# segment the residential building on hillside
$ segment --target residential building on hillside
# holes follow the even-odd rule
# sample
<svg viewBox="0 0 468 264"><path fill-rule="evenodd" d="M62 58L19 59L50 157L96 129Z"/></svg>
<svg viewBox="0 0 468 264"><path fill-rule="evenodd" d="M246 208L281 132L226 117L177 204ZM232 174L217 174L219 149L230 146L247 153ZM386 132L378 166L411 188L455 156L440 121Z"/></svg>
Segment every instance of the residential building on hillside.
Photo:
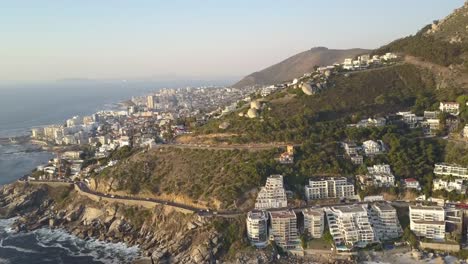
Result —
<svg viewBox="0 0 468 264"><path fill-rule="evenodd" d="M247 215L247 221L246 219L247 227L247 235L249 240L252 245L258 248L263 248L267 246L268 242L268 214L264 211L250 211Z"/></svg>
<svg viewBox="0 0 468 264"><path fill-rule="evenodd" d="M433 190L445 190L449 192L454 191L465 193L466 188L463 183L463 179L455 179L452 181L444 180L439 178L433 180Z"/></svg>
<svg viewBox="0 0 468 264"><path fill-rule="evenodd" d="M352 155L354 156L350 156L351 162L356 165L360 165L363 164L364 160L364 159L362 155Z"/></svg>
<svg viewBox="0 0 468 264"><path fill-rule="evenodd" d="M402 235L402 229L398 219L397 213L395 208L388 203L384 202L378 202L371 205L369 210L371 222L373 228L377 238L381 241L396 239Z"/></svg>
<svg viewBox="0 0 468 264"><path fill-rule="evenodd" d="M459 235L461 236L464 232L463 233L464 219L464 210L456 207L455 205L449 205L444 208L445 212L445 214L446 232Z"/></svg>
<svg viewBox="0 0 468 264"><path fill-rule="evenodd" d="M307 200L321 199L336 198L353 197L355 195L354 190L354 185L347 182L347 179L343 177L338 178L330 177L329 178L311 179L309 181L309 185L305 186L305 193Z"/></svg>
<svg viewBox="0 0 468 264"><path fill-rule="evenodd" d="M304 231L309 233L312 238L318 238L322 237L324 229L324 212L322 208L306 208L308 209L303 209L302 212L304 216Z"/></svg>
<svg viewBox="0 0 468 264"><path fill-rule="evenodd" d="M378 164L380 165L375 165L371 167L368 167L368 172L367 176L372 179L373 184L374 186L383 187L390 187L395 186L395 178L391 171L390 166L386 164Z"/></svg>
<svg viewBox="0 0 468 264"><path fill-rule="evenodd" d="M346 154L350 156L355 155L357 155L360 148L359 148L355 142L343 142L342 144L344 149L345 149Z"/></svg>
<svg viewBox="0 0 468 264"><path fill-rule="evenodd" d="M410 229L414 232L416 236L420 237L424 237L430 239L439 240L443 240L445 237L445 209L441 206L434 206L414 205L409 206L410 222Z"/></svg>
<svg viewBox="0 0 468 264"><path fill-rule="evenodd" d="M439 115L440 112L438 111L424 111L423 117L425 118L423 119L437 119Z"/></svg>
<svg viewBox="0 0 468 264"><path fill-rule="evenodd" d="M423 121L422 120L421 125L422 129L425 136L435 136L440 129L440 120L438 119L427 119Z"/></svg>
<svg viewBox="0 0 468 264"><path fill-rule="evenodd" d="M366 140L368 141L363 142L363 147L364 153L368 156L379 154L385 151L385 146L382 140L375 141L371 140Z"/></svg>
<svg viewBox="0 0 468 264"><path fill-rule="evenodd" d="M415 128L418 126L419 122L423 120L423 118L421 117L415 116L417 115L410 112L398 112L397 115L401 116L401 120L411 128Z"/></svg>
<svg viewBox="0 0 468 264"><path fill-rule="evenodd" d="M330 232L333 238L337 250L343 250L343 246L347 246L346 250L353 247L364 247L370 243L376 242L374 231L370 223L367 209L367 205L360 205L356 204L354 205L327 207L325 209L326 215Z"/></svg>
<svg viewBox="0 0 468 264"><path fill-rule="evenodd" d="M265 186L261 188L258 194L255 205L255 209L264 210L262 209L277 208L282 208L287 207L287 198L285 190L283 184L283 175L271 175L267 180Z"/></svg>
<svg viewBox="0 0 468 264"><path fill-rule="evenodd" d="M435 165L434 170L434 174L437 175L450 175L455 177L468 178L468 168L455 164L439 163Z"/></svg>
<svg viewBox="0 0 468 264"><path fill-rule="evenodd" d="M270 211L269 213L271 221L270 236L275 242L276 244L284 249L296 249L300 247L300 243L298 234L297 223L297 216L293 210L285 210L283 211Z"/></svg>
<svg viewBox="0 0 468 264"><path fill-rule="evenodd" d="M414 178L406 178L408 179L404 179L404 183L406 188L411 189L421 190L421 187L419 182Z"/></svg>
<svg viewBox="0 0 468 264"><path fill-rule="evenodd" d="M446 112L454 115L458 115L459 113L459 109L460 107L458 103L456 102L440 102L439 109L442 112Z"/></svg>
<svg viewBox="0 0 468 264"><path fill-rule="evenodd" d="M294 162L294 146L292 145L288 145L287 148L287 150L280 155L279 159L278 159L281 164L293 164Z"/></svg>
<svg viewBox="0 0 468 264"><path fill-rule="evenodd" d="M369 119L364 119L358 122L355 126L359 128L364 127L381 127L386 125L386 119L384 118L378 118L372 119L374 118L367 118Z"/></svg>
<svg viewBox="0 0 468 264"><path fill-rule="evenodd" d="M467 123L464 127L463 132L463 136L464 138L468 138L468 125Z"/></svg>

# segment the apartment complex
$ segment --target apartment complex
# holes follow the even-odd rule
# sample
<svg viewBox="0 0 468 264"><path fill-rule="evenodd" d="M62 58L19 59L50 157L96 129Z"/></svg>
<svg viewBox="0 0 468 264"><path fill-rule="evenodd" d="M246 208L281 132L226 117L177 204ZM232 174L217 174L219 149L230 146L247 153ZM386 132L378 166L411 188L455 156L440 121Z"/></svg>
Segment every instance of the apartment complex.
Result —
<svg viewBox="0 0 468 264"><path fill-rule="evenodd" d="M297 223L297 216L293 210L286 210L282 211L270 211L269 213L271 221L270 234L271 239L274 240L277 245L285 249L295 249L300 247L300 243L298 234Z"/></svg>
<svg viewBox="0 0 468 264"><path fill-rule="evenodd" d="M354 185L347 182L347 179L343 177L336 178L332 177L327 178L313 179L309 179L309 185L305 187L305 193L307 200L321 199L334 198L338 198L351 197L355 195L354 190Z"/></svg>
<svg viewBox="0 0 468 264"><path fill-rule="evenodd" d="M254 246L258 248L262 248L267 246L268 242L268 214L264 211L250 211L247 215L247 221L246 219L247 227L247 235L250 242Z"/></svg>
<svg viewBox="0 0 468 264"><path fill-rule="evenodd" d="M396 209L389 204L385 202L378 202L371 205L369 209L370 218L371 222L373 228L377 239L381 241L396 239L402 235L402 229L398 219Z"/></svg>
<svg viewBox="0 0 468 264"><path fill-rule="evenodd" d="M455 179L452 181L445 180L441 179L434 179L433 182L433 190L447 190L448 192L455 191L459 192L463 192L467 189L466 188L463 183L463 179Z"/></svg>
<svg viewBox="0 0 468 264"><path fill-rule="evenodd" d="M357 204L353 205L330 207L325 208L325 211L330 231L337 249L340 250L348 250L353 247L364 247L370 243L376 242L374 231L370 223L367 208L366 210L367 205L360 205Z"/></svg>
<svg viewBox="0 0 468 264"><path fill-rule="evenodd" d="M302 211L302 212L304 216L304 232L308 232L312 238L318 238L322 237L324 229L324 213L323 209L319 208L308 208L303 210Z"/></svg>
<svg viewBox="0 0 468 264"><path fill-rule="evenodd" d="M438 163L440 164L435 164L434 173L436 175L442 175L442 176L446 175L450 175L455 177L468 178L468 168L464 167L454 164Z"/></svg>
<svg viewBox="0 0 468 264"><path fill-rule="evenodd" d="M368 156L372 156L378 154L379 154L385 151L385 146L382 140L375 141L373 140L368 140L363 142L363 147L364 153Z"/></svg>
<svg viewBox="0 0 468 264"><path fill-rule="evenodd" d="M287 207L287 198L283 183L283 175L271 175L267 180L265 186L261 188L258 194L255 205L255 209L263 210L271 208L282 208Z"/></svg>
<svg viewBox="0 0 468 264"><path fill-rule="evenodd" d="M430 239L439 240L443 240L445 237L445 209L441 206L432 206L414 205L409 207L410 221L410 229L414 232L416 236L423 237Z"/></svg>
<svg viewBox="0 0 468 264"><path fill-rule="evenodd" d="M367 168L368 172L366 176L366 181L370 181L372 185L379 187L391 187L395 185L395 178L391 171L391 169L389 165L385 164L378 164L380 165L375 165Z"/></svg>
<svg viewBox="0 0 468 264"><path fill-rule="evenodd" d="M451 114L458 115L459 113L459 109L460 107L458 103L456 102L440 102L439 109L442 112L446 112Z"/></svg>

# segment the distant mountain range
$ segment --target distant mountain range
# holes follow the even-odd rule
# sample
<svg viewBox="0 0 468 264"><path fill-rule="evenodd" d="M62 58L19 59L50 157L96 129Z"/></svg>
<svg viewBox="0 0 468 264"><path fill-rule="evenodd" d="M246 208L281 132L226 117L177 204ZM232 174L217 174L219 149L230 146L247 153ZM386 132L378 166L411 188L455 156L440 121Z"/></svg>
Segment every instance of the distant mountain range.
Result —
<svg viewBox="0 0 468 264"><path fill-rule="evenodd" d="M353 57L365 53L370 52L370 50L362 49L347 49L343 50L335 49L329 49L325 47L316 47L297 54L277 64L271 66L258 72L253 73L245 77L232 86L238 88L255 85L268 85L288 81L301 76L305 73L313 71L315 66L323 66L332 64L337 62L341 63L346 57Z"/></svg>

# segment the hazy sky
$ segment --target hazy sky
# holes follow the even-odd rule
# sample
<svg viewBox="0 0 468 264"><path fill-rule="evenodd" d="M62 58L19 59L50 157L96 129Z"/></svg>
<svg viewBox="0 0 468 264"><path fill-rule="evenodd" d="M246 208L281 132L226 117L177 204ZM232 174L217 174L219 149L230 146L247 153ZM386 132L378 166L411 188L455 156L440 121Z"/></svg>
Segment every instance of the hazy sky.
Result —
<svg viewBox="0 0 468 264"><path fill-rule="evenodd" d="M317 46L324 46L332 48L375 48L396 38L414 33L423 26L450 13L453 9L462 5L465 0L308 0L222 0L129 0L125 1L111 0L20 0L0 1L0 81L15 80L27 81L36 80L53 80L67 78L122 79L147 78L165 75L192 76L208 78L245 75L280 61L298 52Z"/></svg>

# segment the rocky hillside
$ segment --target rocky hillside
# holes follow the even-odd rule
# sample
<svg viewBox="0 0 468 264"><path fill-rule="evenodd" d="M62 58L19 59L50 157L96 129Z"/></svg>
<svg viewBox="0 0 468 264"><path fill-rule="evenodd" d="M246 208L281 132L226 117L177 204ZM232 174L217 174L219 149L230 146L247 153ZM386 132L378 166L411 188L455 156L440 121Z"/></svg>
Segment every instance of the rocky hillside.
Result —
<svg viewBox="0 0 468 264"><path fill-rule="evenodd" d="M369 52L369 50L361 49L348 49L346 50L330 49L323 47L316 47L293 56L279 63L257 72L250 74L232 86L241 88L246 86L259 85L270 85L292 80L303 75L305 73L312 72L316 66L330 65L334 63L341 63L345 58L357 56L357 55Z"/></svg>
<svg viewBox="0 0 468 264"><path fill-rule="evenodd" d="M376 52L385 52L390 51L415 56L442 66L450 66L452 70L458 70L468 72L468 1L463 6L457 9L445 18L427 26L420 30L417 34L396 40L389 44L381 48Z"/></svg>
<svg viewBox="0 0 468 264"><path fill-rule="evenodd" d="M52 228L63 228L75 235L84 239L93 237L104 241L123 242L130 246L138 244L142 252L142 258L149 260L138 263L151 263L148 256L152 256L155 263L207 263L213 259L225 259L229 256L234 258L236 251L229 252L230 247L243 248L244 220L233 219L229 222L219 219L202 218L195 214L184 214L172 211L164 210L162 206L157 206L152 210L104 202L95 202L79 195L73 188L61 187L49 187L45 186L18 184L6 185L0 189L0 218L8 218L19 215L13 226L13 230L20 232L37 229L46 226ZM261 253L253 259L265 257Z"/></svg>

